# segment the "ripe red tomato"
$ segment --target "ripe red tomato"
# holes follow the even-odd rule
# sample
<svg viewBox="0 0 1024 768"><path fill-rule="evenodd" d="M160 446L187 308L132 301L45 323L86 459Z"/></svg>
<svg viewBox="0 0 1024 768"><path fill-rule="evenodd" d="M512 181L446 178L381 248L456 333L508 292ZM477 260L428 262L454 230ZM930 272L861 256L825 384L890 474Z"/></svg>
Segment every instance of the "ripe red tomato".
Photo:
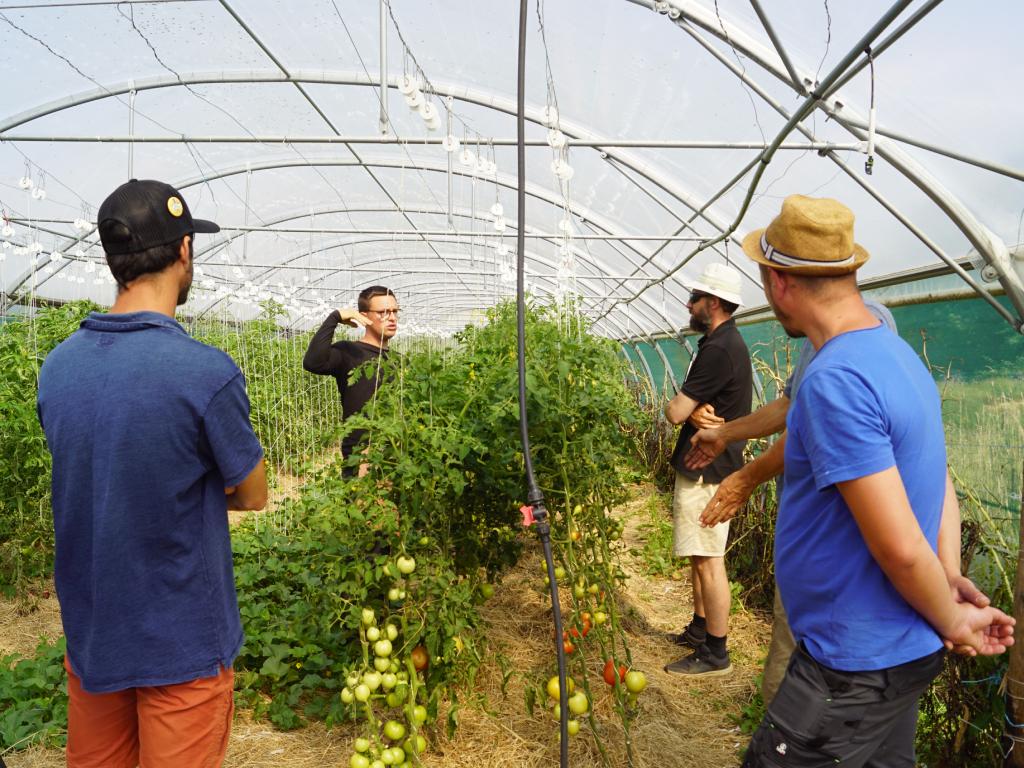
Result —
<svg viewBox="0 0 1024 768"><path fill-rule="evenodd" d="M575 645L569 640L567 639L563 641L563 649L566 655L571 655L575 649Z"/></svg>
<svg viewBox="0 0 1024 768"><path fill-rule="evenodd" d="M603 677L606 683L610 686L615 686L616 672L614 660L610 658L606 662L603 671ZM618 678L620 682L624 682L627 674L627 669L624 665L620 665L618 669Z"/></svg>

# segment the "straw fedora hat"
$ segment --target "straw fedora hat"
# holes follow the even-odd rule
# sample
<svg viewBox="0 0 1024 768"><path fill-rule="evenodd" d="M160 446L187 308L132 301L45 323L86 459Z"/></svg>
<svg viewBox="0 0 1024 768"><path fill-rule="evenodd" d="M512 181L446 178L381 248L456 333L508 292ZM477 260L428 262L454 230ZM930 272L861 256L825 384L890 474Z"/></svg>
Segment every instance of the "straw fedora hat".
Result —
<svg viewBox="0 0 1024 768"><path fill-rule="evenodd" d="M853 240L854 216L851 210L840 202L827 198L813 198L800 195L791 195L784 200L780 214L766 228L753 231L744 238L742 245L744 251L755 262L782 271L801 275L828 276L847 274L856 270L868 260L870 254Z"/></svg>

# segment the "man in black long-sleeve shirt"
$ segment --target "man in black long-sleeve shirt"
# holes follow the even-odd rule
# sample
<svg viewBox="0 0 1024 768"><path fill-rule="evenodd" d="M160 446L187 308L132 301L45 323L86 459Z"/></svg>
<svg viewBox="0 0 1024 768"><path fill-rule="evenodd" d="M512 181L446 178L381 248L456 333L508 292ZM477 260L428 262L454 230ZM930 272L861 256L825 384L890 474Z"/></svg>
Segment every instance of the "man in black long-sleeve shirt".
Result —
<svg viewBox="0 0 1024 768"><path fill-rule="evenodd" d="M389 340L397 333L399 310L397 298L391 290L382 286L372 286L359 293L357 309L345 308L332 311L312 339L303 360L303 369L315 374L335 376L345 419L358 412L373 396L380 380L379 367L349 383L350 373L369 359L387 358ZM366 329L361 340L333 342L334 333L339 323ZM348 458L365 434L365 430L355 430L344 437L341 445L343 457ZM366 474L367 464L359 466L358 475Z"/></svg>

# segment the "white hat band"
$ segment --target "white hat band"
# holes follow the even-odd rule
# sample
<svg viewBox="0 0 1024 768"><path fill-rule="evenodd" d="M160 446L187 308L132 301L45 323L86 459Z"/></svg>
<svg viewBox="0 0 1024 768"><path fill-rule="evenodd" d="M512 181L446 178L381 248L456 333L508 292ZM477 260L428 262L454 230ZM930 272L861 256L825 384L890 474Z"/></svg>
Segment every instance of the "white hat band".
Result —
<svg viewBox="0 0 1024 768"><path fill-rule="evenodd" d="M777 250L767 242L765 234L762 234L760 241L762 250L766 259L784 266L844 266L854 263L856 254L852 254L847 258L837 261L826 261L805 259L788 255L783 252Z"/></svg>

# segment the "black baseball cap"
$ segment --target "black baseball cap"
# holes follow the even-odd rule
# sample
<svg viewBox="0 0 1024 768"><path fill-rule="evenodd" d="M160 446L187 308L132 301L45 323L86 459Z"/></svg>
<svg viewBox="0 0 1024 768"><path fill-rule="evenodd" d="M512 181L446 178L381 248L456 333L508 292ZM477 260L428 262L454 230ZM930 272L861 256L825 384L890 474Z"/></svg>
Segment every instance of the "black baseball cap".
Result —
<svg viewBox="0 0 1024 768"><path fill-rule="evenodd" d="M97 224L105 253L115 255L135 253L177 241L191 233L217 233L221 228L214 222L193 218L180 192L170 185L159 181L133 179L119 187L106 198L99 208Z"/></svg>

